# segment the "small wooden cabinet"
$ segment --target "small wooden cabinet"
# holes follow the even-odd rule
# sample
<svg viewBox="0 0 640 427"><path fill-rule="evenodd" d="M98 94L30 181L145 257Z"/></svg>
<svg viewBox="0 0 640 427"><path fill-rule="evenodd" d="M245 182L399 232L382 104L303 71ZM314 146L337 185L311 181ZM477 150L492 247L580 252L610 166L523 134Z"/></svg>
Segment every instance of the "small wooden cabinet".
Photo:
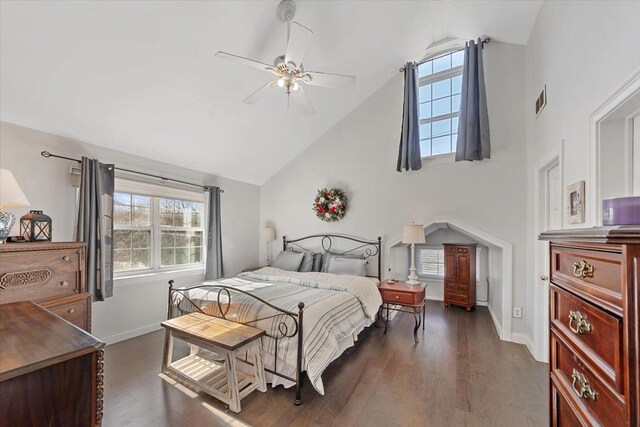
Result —
<svg viewBox="0 0 640 427"><path fill-rule="evenodd" d="M452 304L463 306L469 311L476 306L476 244L444 244L445 277L444 280L444 302L445 306Z"/></svg>
<svg viewBox="0 0 640 427"><path fill-rule="evenodd" d="M35 243L8 243L0 245L0 304L22 301L31 301L38 304L87 332L91 332L91 297L87 290L85 269L86 257L85 243L75 242L37 242Z"/></svg>

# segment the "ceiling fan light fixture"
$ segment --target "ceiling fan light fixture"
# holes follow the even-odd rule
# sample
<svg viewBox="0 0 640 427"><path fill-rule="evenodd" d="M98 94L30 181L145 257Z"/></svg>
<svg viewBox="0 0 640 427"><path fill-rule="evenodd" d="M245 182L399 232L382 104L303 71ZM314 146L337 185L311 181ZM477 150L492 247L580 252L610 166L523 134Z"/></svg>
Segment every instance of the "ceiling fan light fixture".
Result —
<svg viewBox="0 0 640 427"><path fill-rule="evenodd" d="M283 87L285 86L285 83L283 78L281 76L277 81L277 85L282 88Z"/></svg>
<svg viewBox="0 0 640 427"><path fill-rule="evenodd" d="M300 87L298 83L297 82L293 82L292 89L293 92L298 92L300 89Z"/></svg>

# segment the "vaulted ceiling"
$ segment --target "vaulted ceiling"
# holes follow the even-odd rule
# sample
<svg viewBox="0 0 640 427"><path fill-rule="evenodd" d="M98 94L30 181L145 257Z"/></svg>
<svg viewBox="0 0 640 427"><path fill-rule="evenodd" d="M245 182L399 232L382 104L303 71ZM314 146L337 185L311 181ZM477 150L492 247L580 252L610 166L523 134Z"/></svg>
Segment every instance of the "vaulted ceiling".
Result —
<svg viewBox="0 0 640 427"><path fill-rule="evenodd" d="M270 63L285 51L287 26L276 18L276 1L160 2L127 1L99 2L88 1L2 2L0 12L0 116L2 120L204 172L257 184L265 181L396 74L404 61L420 59L428 45L445 37L472 38L485 34L501 42L525 44L539 10L541 1L298 1L295 19L315 32L304 60L305 69L358 76L354 91L308 87L307 92L318 113L308 118L286 107L286 96L278 90L252 107L240 101L270 79L268 74L216 58L213 54L219 49Z"/></svg>

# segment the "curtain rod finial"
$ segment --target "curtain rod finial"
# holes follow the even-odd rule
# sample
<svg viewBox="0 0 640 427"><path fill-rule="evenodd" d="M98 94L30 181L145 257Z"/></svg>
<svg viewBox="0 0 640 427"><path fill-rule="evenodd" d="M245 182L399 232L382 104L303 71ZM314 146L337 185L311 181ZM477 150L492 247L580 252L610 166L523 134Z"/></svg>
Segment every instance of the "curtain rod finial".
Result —
<svg viewBox="0 0 640 427"><path fill-rule="evenodd" d="M41 153L41 157L42 156L46 158L48 158L52 155L47 151L42 151Z"/></svg>

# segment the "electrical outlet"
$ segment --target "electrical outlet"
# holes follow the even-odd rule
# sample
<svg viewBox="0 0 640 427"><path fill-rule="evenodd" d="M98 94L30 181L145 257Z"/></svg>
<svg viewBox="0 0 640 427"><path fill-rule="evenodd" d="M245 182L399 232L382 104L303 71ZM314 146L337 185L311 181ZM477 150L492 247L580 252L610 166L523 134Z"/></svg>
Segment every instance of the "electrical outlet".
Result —
<svg viewBox="0 0 640 427"><path fill-rule="evenodd" d="M513 317L516 318L522 318L522 307L514 306L513 309Z"/></svg>

